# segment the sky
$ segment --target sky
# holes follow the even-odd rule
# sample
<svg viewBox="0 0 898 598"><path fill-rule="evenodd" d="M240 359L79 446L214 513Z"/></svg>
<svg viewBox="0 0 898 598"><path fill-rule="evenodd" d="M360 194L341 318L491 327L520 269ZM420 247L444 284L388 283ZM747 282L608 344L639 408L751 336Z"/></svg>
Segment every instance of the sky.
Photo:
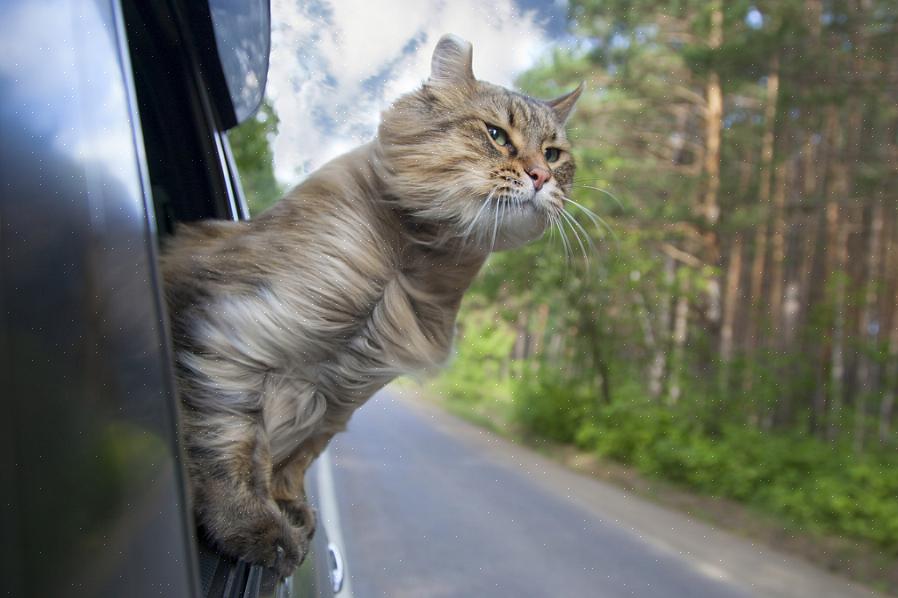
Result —
<svg viewBox="0 0 898 598"><path fill-rule="evenodd" d="M563 0L327 0L272 0L272 47L267 93L280 120L279 131L273 142L275 173L282 185L293 186L325 162L373 138L381 111L400 95L416 88L427 78L433 46L444 33L455 33L474 45L473 69L478 78L510 87L516 75L534 65L563 32L566 7Z"/></svg>

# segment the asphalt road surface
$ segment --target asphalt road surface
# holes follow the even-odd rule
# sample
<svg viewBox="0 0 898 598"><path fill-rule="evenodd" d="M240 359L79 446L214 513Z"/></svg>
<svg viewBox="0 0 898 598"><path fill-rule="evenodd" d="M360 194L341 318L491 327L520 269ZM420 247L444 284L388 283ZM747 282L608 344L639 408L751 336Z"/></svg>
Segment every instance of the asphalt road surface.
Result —
<svg viewBox="0 0 898 598"><path fill-rule="evenodd" d="M871 596L868 590L818 570L804 562L751 543L628 494L618 488L575 473L531 451L464 422L404 392L383 391L353 417L348 432L338 436L323 460L335 500L348 574L348 591L354 598L385 597L630 597ZM322 504L322 514L333 527L333 517Z"/></svg>

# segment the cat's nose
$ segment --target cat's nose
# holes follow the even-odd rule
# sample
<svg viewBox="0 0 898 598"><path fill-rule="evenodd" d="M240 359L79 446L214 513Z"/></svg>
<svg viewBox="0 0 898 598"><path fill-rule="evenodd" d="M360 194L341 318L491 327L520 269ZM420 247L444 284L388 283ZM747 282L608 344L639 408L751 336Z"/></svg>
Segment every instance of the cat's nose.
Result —
<svg viewBox="0 0 898 598"><path fill-rule="evenodd" d="M526 171L529 176L532 180L535 188L538 192L541 189L545 182L551 178L551 174L547 169L540 166L531 166Z"/></svg>

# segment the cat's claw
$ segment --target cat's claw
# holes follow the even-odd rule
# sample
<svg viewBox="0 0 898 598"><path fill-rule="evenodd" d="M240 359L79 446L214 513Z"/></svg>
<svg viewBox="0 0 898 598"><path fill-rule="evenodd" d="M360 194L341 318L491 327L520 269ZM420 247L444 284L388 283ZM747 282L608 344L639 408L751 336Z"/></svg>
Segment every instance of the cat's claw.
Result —
<svg viewBox="0 0 898 598"><path fill-rule="evenodd" d="M287 523L289 530L289 538L280 538L274 545L273 560L267 560L261 561L264 565L273 570L282 578L289 577L304 560L309 551L314 528L304 527L298 527Z"/></svg>
<svg viewBox="0 0 898 598"><path fill-rule="evenodd" d="M275 546L275 558L273 563L268 567L276 571L281 578L285 578L292 574L293 570L298 566L302 559L302 557L295 559L288 557L288 554L284 547L279 544Z"/></svg>
<svg viewBox="0 0 898 598"><path fill-rule="evenodd" d="M289 577L303 560L307 551L307 546L303 547L291 538L281 538L273 544L266 546L259 546L248 554L244 558L250 562L262 565L274 571L282 578Z"/></svg>

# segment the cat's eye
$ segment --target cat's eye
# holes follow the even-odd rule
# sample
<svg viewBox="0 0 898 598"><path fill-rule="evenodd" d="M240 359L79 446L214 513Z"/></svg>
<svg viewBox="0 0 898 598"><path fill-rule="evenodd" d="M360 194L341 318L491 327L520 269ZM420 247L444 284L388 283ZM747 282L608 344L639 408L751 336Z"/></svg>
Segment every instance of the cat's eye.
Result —
<svg viewBox="0 0 898 598"><path fill-rule="evenodd" d="M508 145L508 136L506 132L502 129L494 125L486 124L488 133L493 140L500 146L504 146Z"/></svg>
<svg viewBox="0 0 898 598"><path fill-rule="evenodd" d="M545 150L544 155L547 162L551 163L557 161L559 158L561 153L559 149L550 147Z"/></svg>

